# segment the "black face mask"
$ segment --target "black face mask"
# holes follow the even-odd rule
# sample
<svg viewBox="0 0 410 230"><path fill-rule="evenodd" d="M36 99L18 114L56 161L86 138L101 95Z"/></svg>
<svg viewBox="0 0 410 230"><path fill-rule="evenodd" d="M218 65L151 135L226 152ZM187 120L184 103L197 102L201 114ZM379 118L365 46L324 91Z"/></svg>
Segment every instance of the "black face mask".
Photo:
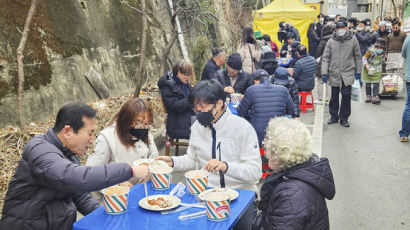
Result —
<svg viewBox="0 0 410 230"><path fill-rule="evenodd" d="M140 129L130 128L129 131L130 135L133 136L133 140L136 140L137 141L141 139L148 134L148 129Z"/></svg>
<svg viewBox="0 0 410 230"><path fill-rule="evenodd" d="M394 34L396 36L398 36L400 33L400 31L395 31Z"/></svg>
<svg viewBox="0 0 410 230"><path fill-rule="evenodd" d="M214 119L214 117L211 109L211 111L206 112L202 112L198 111L196 114L196 118L200 124L206 127L207 126L211 125L211 124Z"/></svg>

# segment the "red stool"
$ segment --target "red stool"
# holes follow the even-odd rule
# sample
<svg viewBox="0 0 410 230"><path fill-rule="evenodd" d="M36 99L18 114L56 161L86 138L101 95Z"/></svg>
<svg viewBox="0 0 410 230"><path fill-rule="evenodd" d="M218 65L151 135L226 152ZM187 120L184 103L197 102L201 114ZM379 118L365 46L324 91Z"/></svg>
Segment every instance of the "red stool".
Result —
<svg viewBox="0 0 410 230"><path fill-rule="evenodd" d="M312 108L312 109L314 113L314 100L313 95L311 91L305 91L307 92L302 91L297 93L299 94L297 95L301 96L301 99L299 105L300 108L302 113L306 113L306 109ZM307 103L307 96L311 95L311 103Z"/></svg>
<svg viewBox="0 0 410 230"><path fill-rule="evenodd" d="M263 148L260 148L260 153L262 160L262 177L263 179L267 177L268 175L273 174L269 172L265 172L270 170L268 163L268 162L265 156L265 152Z"/></svg>

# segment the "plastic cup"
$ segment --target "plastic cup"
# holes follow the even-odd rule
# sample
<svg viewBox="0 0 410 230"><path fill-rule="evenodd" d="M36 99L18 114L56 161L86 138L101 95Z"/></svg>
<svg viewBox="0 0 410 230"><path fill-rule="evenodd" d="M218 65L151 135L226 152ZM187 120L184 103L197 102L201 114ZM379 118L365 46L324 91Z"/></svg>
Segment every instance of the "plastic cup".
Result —
<svg viewBox="0 0 410 230"><path fill-rule="evenodd" d="M234 105L239 105L241 98L241 94L237 93L234 93L229 96L231 96L231 100Z"/></svg>
<svg viewBox="0 0 410 230"><path fill-rule="evenodd" d="M230 196L228 193L224 192L212 192L207 194L203 197L205 201L208 219L212 221L222 221L227 219L230 215Z"/></svg>
<svg viewBox="0 0 410 230"><path fill-rule="evenodd" d="M173 170L173 168L166 166L159 166L155 167L152 167L150 170L152 174L151 173L151 177L152 185L153 189L158 190L162 190L169 189L171 185L171 174Z"/></svg>
<svg viewBox="0 0 410 230"><path fill-rule="evenodd" d="M193 170L185 173L186 180L186 184L188 189L189 194L194 195L199 195L199 194L207 189L208 181L208 172L204 170Z"/></svg>
<svg viewBox="0 0 410 230"><path fill-rule="evenodd" d="M104 204L105 212L108 214L119 214L123 213L127 210L128 206L128 200L130 188L129 187L121 186L112 186L102 190Z"/></svg>

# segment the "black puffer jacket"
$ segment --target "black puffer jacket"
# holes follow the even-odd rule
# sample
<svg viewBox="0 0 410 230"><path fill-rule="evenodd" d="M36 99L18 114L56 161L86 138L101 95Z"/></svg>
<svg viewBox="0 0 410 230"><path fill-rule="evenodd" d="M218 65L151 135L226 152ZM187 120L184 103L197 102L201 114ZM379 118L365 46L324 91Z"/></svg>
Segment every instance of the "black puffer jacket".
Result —
<svg viewBox="0 0 410 230"><path fill-rule="evenodd" d="M371 35L370 31L361 31L363 32L358 32L355 34L357 39L359 43L360 48L361 56L364 56L369 46L370 38L371 40Z"/></svg>
<svg viewBox="0 0 410 230"><path fill-rule="evenodd" d="M192 114L193 116L193 108L188 99L189 94L185 95L183 91L173 78L171 72L167 72L158 82L158 86L161 92L162 98L168 114L167 119L167 135L172 138L189 139L190 135L191 119ZM192 86L188 83L186 85L189 92L192 90Z"/></svg>
<svg viewBox="0 0 410 230"><path fill-rule="evenodd" d="M295 80L299 91L310 91L314 88L315 84L315 76L317 69L317 63L315 59L311 56L306 55L308 56L302 56L296 63L294 67L293 77Z"/></svg>
<svg viewBox="0 0 410 230"><path fill-rule="evenodd" d="M322 37L317 48L315 57L316 59L322 56L327 42L332 36L333 32L333 28L331 26L325 25L322 32ZM320 58L320 61L319 61L316 73L316 77L320 77L321 79L321 65L322 61Z"/></svg>
<svg viewBox="0 0 410 230"><path fill-rule="evenodd" d="M253 85L253 81L251 77L251 74L242 70L238 73L237 80L233 87L236 93L244 94L246 90L249 86ZM231 86L231 82L227 69L224 69L217 71L214 76L214 80L215 79L221 83L223 87Z"/></svg>
<svg viewBox="0 0 410 230"><path fill-rule="evenodd" d="M275 78L278 74L282 75L286 75L288 78L288 82L286 85L282 85L285 86L287 88L290 95L294 104L294 112L293 117L300 117L299 99L298 90L295 80L291 77L290 76L289 72L285 69L278 69L272 77L271 82L276 85L281 85L276 82L275 83Z"/></svg>
<svg viewBox="0 0 410 230"><path fill-rule="evenodd" d="M284 172L273 174L267 177L261 189L261 200L257 206L263 211L256 223L261 222L260 227L254 229L273 230L329 230L329 220L328 211L325 198L330 200L334 198L335 194L335 187L332 172L327 159L323 158L319 159L315 154L309 162L302 164Z"/></svg>
<svg viewBox="0 0 410 230"><path fill-rule="evenodd" d="M317 56L316 55L316 52L318 45L320 41L320 37L316 32L315 30L308 30L307 35L308 39L309 51L309 55L313 57Z"/></svg>
<svg viewBox="0 0 410 230"><path fill-rule="evenodd" d="M0 229L14 230L33 229L62 229L60 230L72 229L72 225L76 220L77 214L77 210L85 216L100 206L98 203L89 193L130 179L132 174L132 169L128 164L122 163L114 163L105 165L89 167L90 166L80 166L79 160L72 152L65 148L51 128L46 134L36 136L28 142L24 149L22 158L13 178L10 182L6 196L0 223Z"/></svg>

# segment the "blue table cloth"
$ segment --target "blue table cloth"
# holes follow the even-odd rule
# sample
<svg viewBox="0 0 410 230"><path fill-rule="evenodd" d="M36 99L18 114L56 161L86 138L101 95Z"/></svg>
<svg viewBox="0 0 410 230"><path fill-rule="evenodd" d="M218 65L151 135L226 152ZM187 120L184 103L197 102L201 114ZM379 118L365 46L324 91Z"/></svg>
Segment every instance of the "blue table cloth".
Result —
<svg viewBox="0 0 410 230"><path fill-rule="evenodd" d="M233 107L233 103L231 102L229 102L228 107L232 113L232 114L237 115L238 115L237 109Z"/></svg>
<svg viewBox="0 0 410 230"><path fill-rule="evenodd" d="M149 211L142 208L138 205L139 200L145 197L144 185L136 185L131 189L128 204L128 209L125 213L117 215L110 215L105 213L103 206L73 224L73 230L106 229L114 230L119 229L123 230L134 229L160 230L163 229L182 229L197 230L202 229L214 230L232 229L235 224L251 204L255 196L255 192L247 190L238 190L239 196L237 199L231 202L230 217L224 221L218 222L209 221L206 215L196 218L182 221L177 218L183 213L193 213L205 210L200 208L191 208L178 212L164 215L159 212ZM170 189L162 191L153 190L150 181L147 185L149 195L162 194L168 194L175 185L174 183ZM187 192L181 199L182 203L196 203L198 200Z"/></svg>

